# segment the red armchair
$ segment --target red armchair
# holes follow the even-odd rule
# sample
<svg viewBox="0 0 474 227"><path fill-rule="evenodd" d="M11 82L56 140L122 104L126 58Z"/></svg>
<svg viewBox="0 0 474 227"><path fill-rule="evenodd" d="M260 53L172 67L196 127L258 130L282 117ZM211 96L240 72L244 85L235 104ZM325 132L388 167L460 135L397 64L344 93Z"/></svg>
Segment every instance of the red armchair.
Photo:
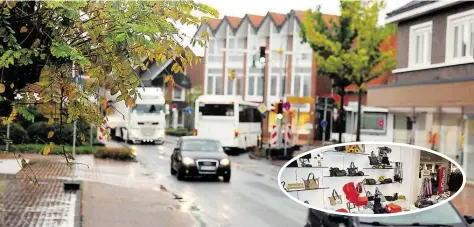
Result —
<svg viewBox="0 0 474 227"><path fill-rule="evenodd" d="M347 202L348 200L347 207L350 213L350 210L355 208L355 207L359 208L362 206L367 206L368 200L367 196L360 196L359 192L356 191L355 184L352 182L348 183L343 186L343 191L346 196ZM353 205L352 207L350 206Z"/></svg>

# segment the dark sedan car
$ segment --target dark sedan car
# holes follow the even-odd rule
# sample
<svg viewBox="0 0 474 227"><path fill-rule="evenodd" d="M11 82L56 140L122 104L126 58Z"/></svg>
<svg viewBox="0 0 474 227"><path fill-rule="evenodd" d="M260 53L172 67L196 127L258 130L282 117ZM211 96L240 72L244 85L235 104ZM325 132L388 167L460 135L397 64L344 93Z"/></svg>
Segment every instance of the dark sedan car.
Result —
<svg viewBox="0 0 474 227"><path fill-rule="evenodd" d="M170 169L172 175L177 175L178 180L182 180L188 176L208 176L217 177L222 176L224 182L229 182L231 175L231 164L221 144L218 140L194 136L186 136L180 138L174 151L171 157L171 164Z"/></svg>
<svg viewBox="0 0 474 227"><path fill-rule="evenodd" d="M434 227L438 226L443 227L447 226L452 227L469 227L474 221L474 217L470 216L462 216L450 202L428 210L411 214L389 217L354 217L330 214L328 213L312 209L309 210L306 227L330 227L337 226L354 227L377 226L430 226Z"/></svg>

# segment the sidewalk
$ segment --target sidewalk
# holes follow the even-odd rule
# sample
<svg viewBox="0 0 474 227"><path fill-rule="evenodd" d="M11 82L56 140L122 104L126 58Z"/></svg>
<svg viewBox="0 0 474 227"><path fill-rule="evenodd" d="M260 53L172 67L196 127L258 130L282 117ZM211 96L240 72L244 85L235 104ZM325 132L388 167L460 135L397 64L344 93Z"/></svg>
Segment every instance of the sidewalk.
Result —
<svg viewBox="0 0 474 227"><path fill-rule="evenodd" d="M76 192L65 192L63 189L63 180L56 179L59 177L68 177L70 174L69 168L58 160L63 157L53 156L23 155L24 158L30 160L29 167L25 168L26 172L23 170L15 174L3 173L0 182L4 188L0 195L1 213L0 226L19 226L17 227L42 226L76 227L80 220L76 208L79 204L80 198ZM35 176L40 186L36 187L31 182L26 173L31 176ZM0 159L13 158L11 154L4 154Z"/></svg>
<svg viewBox="0 0 474 227"><path fill-rule="evenodd" d="M452 200L453 205L457 208L462 215L474 215L474 207L471 205L474 204L474 185L470 185L466 184L466 185L460 194Z"/></svg>

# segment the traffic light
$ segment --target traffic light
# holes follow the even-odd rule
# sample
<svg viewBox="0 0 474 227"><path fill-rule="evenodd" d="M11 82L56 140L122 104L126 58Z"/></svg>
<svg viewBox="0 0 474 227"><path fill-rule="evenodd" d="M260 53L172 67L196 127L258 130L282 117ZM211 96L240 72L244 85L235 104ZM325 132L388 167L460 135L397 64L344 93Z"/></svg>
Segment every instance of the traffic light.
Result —
<svg viewBox="0 0 474 227"><path fill-rule="evenodd" d="M281 102L280 101L277 105L277 114L282 114L283 112L283 103Z"/></svg>
<svg viewBox="0 0 474 227"><path fill-rule="evenodd" d="M265 46L261 46L260 49L260 59L259 59L261 63L265 63L266 61L266 55L265 51L266 53L266 48Z"/></svg>
<svg viewBox="0 0 474 227"><path fill-rule="evenodd" d="M273 111L276 115L277 114L278 114L279 103L274 103L273 105L272 103Z"/></svg>
<svg viewBox="0 0 474 227"><path fill-rule="evenodd" d="M233 80L235 75L235 70L233 69L229 69L229 70L228 74L229 80Z"/></svg>

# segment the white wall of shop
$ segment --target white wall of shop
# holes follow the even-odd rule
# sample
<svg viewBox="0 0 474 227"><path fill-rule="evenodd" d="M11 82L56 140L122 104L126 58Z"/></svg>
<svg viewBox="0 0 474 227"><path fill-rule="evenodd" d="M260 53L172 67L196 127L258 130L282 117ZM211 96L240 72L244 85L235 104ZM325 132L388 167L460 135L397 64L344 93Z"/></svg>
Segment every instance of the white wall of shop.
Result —
<svg viewBox="0 0 474 227"><path fill-rule="evenodd" d="M368 155L350 154L320 151L312 153L311 166L316 167L317 165L316 155L319 154L323 156L322 166L328 168L287 168L283 170L280 181L285 181L286 185L287 183L303 182L303 178L307 178L310 173L314 173L315 177L320 179L320 187L328 187L329 189L314 190L294 192L289 192L290 195L303 202L308 201L310 205L315 207L333 210L341 208L346 208L346 201L341 205L335 207L331 207L328 197L332 195L333 189L336 189L338 194L345 198L342 188L347 183L352 181L356 184L366 178L373 178L377 180L380 176L388 177L393 179L394 173L394 169L372 169L369 163ZM415 184L418 180L419 164L419 155L417 151L412 152L412 148L397 146L389 146L393 151L388 155L391 162L403 162L403 182L372 186L374 185L366 185L365 189L375 195L376 186L385 195L392 195L395 193L406 196L407 201L398 204L404 207L408 207L413 204L416 198L416 194L419 189ZM355 165L368 176L348 177L327 177L329 175L329 167L336 167L347 170L353 161ZM385 145L365 145L365 152L369 155L371 151L378 153L377 147Z"/></svg>

